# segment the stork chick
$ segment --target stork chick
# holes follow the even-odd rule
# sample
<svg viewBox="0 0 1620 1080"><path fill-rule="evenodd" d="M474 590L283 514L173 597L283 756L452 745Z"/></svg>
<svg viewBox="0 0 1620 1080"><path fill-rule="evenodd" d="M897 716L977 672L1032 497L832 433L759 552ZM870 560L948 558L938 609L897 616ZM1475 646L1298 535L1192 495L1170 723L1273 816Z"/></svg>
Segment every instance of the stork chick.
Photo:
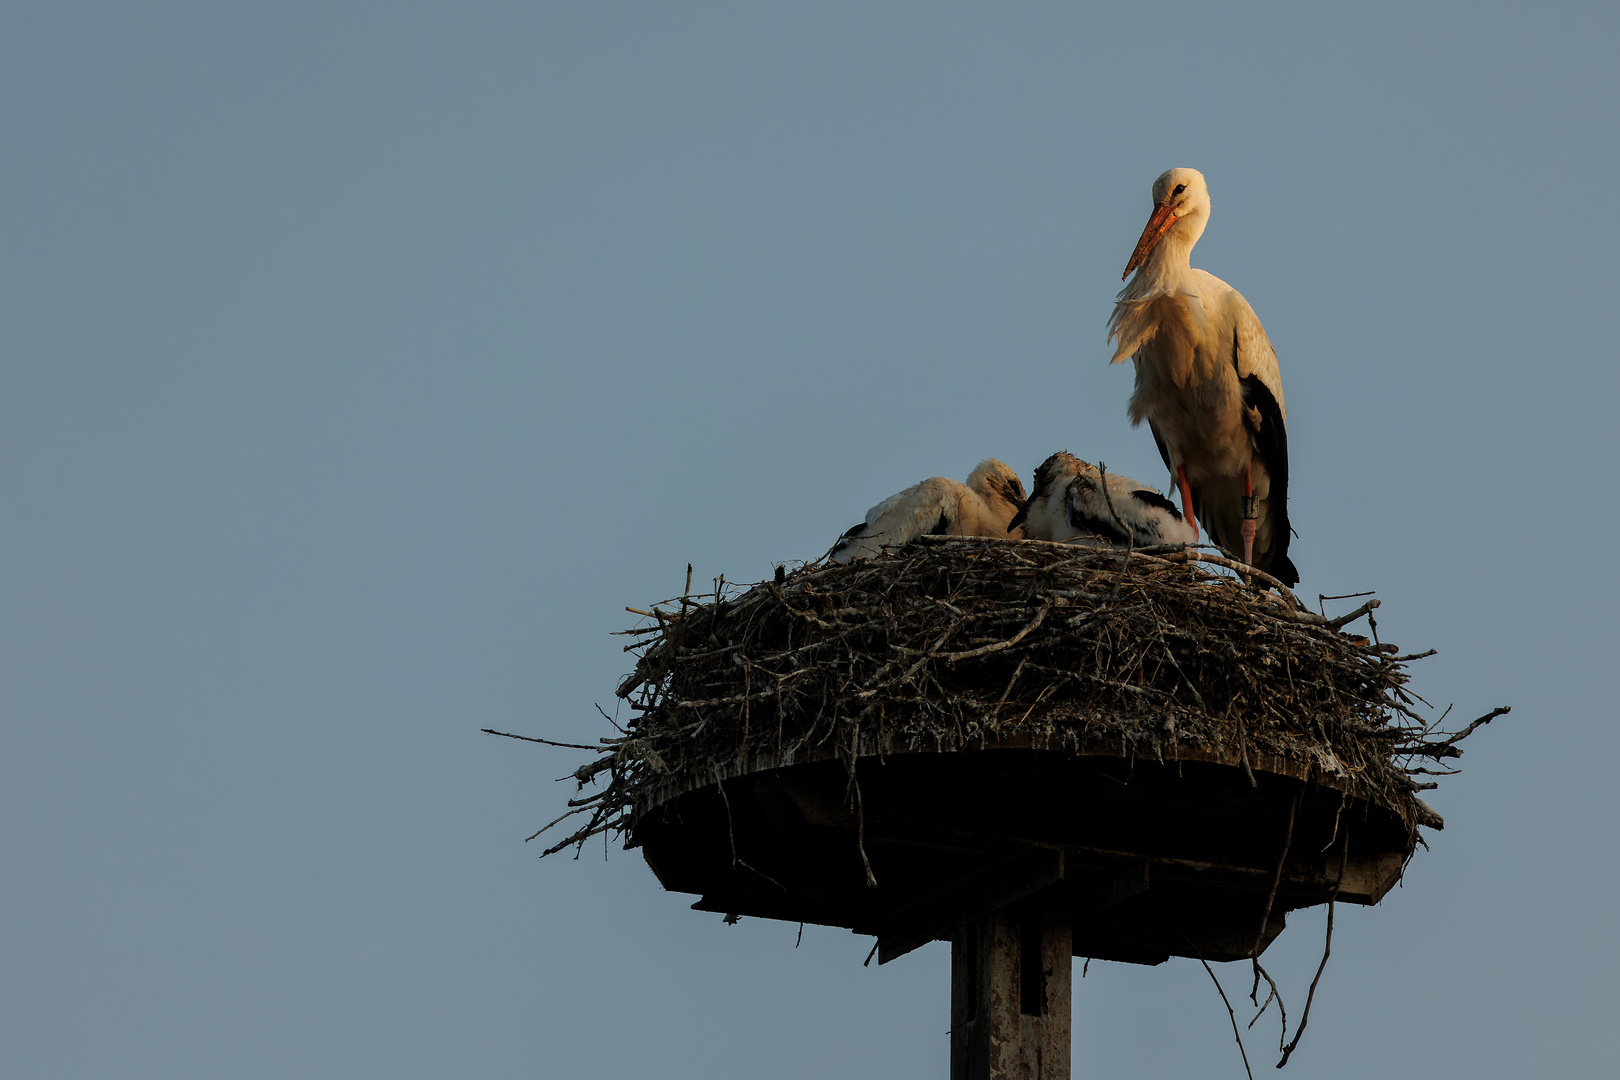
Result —
<svg viewBox="0 0 1620 1080"><path fill-rule="evenodd" d="M1292 586L1299 576L1288 555L1290 532L1287 510L1287 413L1275 351L1255 313L1244 297L1221 279L1190 266L1190 253L1208 223L1211 203L1203 174L1181 167L1164 172L1152 186L1154 209L1122 276L1136 275L1119 295L1109 323L1111 340L1118 342L1111 364L1133 358L1137 372L1128 412L1134 426L1146 420L1178 489L1187 522L1201 521L1215 543Z"/></svg>
<svg viewBox="0 0 1620 1080"><path fill-rule="evenodd" d="M1106 476L1106 496L1099 469L1063 450L1050 456L1035 471L1031 494L1011 523L1023 527L1025 538L1063 542L1082 537L1096 537L1114 544L1144 546L1197 542L1197 529L1178 512L1173 503L1158 492L1112 472Z"/></svg>
<svg viewBox="0 0 1620 1080"><path fill-rule="evenodd" d="M886 547L904 545L923 535L952 535L1019 538L1022 534L1008 525L1024 503L1025 493L1018 474L1000 460L991 458L980 463L969 476L966 484L940 476L925 480L880 502L866 513L864 522L849 529L831 549L830 558L839 564L874 556Z"/></svg>

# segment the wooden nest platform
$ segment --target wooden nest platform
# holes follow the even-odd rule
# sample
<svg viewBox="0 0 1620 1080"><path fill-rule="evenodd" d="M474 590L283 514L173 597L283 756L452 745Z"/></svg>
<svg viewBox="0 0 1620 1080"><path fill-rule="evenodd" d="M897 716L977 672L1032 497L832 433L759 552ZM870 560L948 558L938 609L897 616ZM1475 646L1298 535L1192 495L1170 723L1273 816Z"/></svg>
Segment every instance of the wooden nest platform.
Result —
<svg viewBox="0 0 1620 1080"><path fill-rule="evenodd" d="M962 935L991 916L1044 919L1063 934L1025 936L1037 948L1076 955L1155 964L1174 954L1221 961L1257 956L1282 929L1287 911L1335 899L1372 905L1398 881L1424 827L1442 822L1416 795L1482 719L1451 737L1438 733L1406 690L1408 656L1377 640L1372 600L1336 619L1307 609L1280 584L1220 556L1189 549L1118 550L1039 542L927 536L922 542L852 566L814 564L746 589L726 585L643 612L653 623L635 631L636 668L617 690L635 715L574 778L599 788L570 802L576 828L547 854L607 832L640 849L667 889L699 894L697 909L838 926L877 937L881 962L935 939L954 940L958 951L990 948ZM1342 629L1365 615L1369 637Z"/></svg>

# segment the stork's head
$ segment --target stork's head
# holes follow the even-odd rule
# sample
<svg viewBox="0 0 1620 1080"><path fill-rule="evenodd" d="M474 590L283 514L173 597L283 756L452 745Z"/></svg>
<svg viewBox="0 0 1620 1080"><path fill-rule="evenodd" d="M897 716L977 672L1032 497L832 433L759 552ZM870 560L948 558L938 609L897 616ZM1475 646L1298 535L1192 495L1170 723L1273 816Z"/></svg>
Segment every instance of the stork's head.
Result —
<svg viewBox="0 0 1620 1080"><path fill-rule="evenodd" d="M1008 508L1004 518L1010 519L1025 501L1026 495L1017 472L998 459L990 458L981 462L968 477L966 486L978 493L988 504L997 509Z"/></svg>
<svg viewBox="0 0 1620 1080"><path fill-rule="evenodd" d="M1176 168L1167 171L1157 178L1152 189L1154 209L1122 276L1122 280L1147 261L1154 249L1169 235L1173 235L1189 250L1201 234L1209 218L1210 202L1204 176L1195 169Z"/></svg>

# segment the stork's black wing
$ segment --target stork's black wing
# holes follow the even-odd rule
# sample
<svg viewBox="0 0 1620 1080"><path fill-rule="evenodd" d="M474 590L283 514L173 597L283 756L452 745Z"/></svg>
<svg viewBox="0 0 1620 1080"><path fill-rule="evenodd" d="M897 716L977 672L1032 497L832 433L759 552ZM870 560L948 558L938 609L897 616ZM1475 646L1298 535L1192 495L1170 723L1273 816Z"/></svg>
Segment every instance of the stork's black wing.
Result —
<svg viewBox="0 0 1620 1080"><path fill-rule="evenodd" d="M1261 459L1270 478L1270 491L1268 499L1268 516L1272 518L1270 564L1269 572L1290 586L1298 582L1298 573L1287 554L1291 536L1287 507L1288 463L1286 426L1280 405L1264 382L1256 375L1250 375L1239 379L1245 406L1259 414L1260 421L1255 436L1255 442Z"/></svg>
<svg viewBox="0 0 1620 1080"><path fill-rule="evenodd" d="M1162 460L1170 475L1169 489L1173 491L1177 488L1179 482L1171 463L1166 444L1153 421L1149 418L1149 426Z"/></svg>

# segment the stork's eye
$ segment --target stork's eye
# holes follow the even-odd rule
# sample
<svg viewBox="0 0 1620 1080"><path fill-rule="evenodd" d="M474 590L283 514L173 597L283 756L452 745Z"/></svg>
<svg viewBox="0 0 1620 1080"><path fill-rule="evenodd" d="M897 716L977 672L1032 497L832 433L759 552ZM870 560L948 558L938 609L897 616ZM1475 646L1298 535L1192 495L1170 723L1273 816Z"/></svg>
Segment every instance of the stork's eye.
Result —
<svg viewBox="0 0 1620 1080"><path fill-rule="evenodd" d="M1172 193L1173 196L1178 196L1186 190L1186 184L1178 184L1175 188Z"/></svg>

